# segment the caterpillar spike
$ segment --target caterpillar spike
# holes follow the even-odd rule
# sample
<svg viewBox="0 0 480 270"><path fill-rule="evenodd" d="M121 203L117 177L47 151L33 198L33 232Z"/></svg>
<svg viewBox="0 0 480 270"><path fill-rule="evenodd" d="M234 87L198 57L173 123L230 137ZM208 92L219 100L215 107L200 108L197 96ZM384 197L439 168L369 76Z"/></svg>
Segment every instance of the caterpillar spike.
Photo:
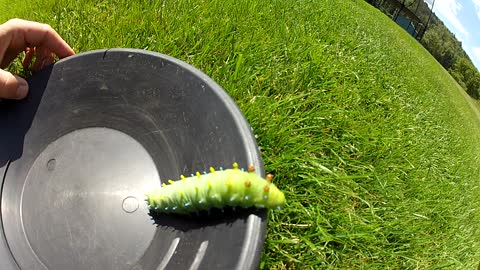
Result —
<svg viewBox="0 0 480 270"><path fill-rule="evenodd" d="M271 182L273 177L270 173L264 179L255 173L255 169L251 164L245 171L240 169L238 163L234 162L231 169L222 170L221 166L217 172L213 167L209 168L210 173L204 174L197 172L190 177L179 176L183 181L175 181L169 180L167 185L162 185L161 188L146 194L147 198L146 202L151 211L163 213L188 214L203 211L207 211L213 208L217 208L222 209L226 207L240 208L247 208L251 207L273 209L280 209L286 202L284 194Z"/></svg>

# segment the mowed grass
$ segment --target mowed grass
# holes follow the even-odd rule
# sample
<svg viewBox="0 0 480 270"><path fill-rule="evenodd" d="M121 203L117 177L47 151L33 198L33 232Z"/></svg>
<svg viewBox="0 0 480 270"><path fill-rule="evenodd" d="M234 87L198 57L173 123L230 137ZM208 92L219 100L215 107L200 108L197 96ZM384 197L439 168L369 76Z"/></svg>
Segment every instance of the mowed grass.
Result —
<svg viewBox="0 0 480 270"><path fill-rule="evenodd" d="M123 47L147 49L171 55L195 66L217 81L235 100L249 121L257 137L267 171L275 174L275 182L286 194L288 205L280 212L269 212L267 237L259 269L473 269L480 260L480 244L478 204L480 136L479 119L459 87L448 74L416 41L382 14L361 0L298 0L227 0L73 1L36 0L12 4L2 0L2 20L18 17L50 23L78 52L102 48Z"/></svg>

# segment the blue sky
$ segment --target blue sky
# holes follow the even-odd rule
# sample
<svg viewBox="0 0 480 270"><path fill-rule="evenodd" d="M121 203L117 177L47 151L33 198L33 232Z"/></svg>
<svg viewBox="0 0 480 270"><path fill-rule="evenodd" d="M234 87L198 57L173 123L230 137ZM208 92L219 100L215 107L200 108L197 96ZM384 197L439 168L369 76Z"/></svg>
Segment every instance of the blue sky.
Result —
<svg viewBox="0 0 480 270"><path fill-rule="evenodd" d="M444 23L452 33L454 33L458 40L462 42L462 46L476 67L480 70L480 0L435 0L434 7L434 12ZM434 0L426 0L427 3L431 4Z"/></svg>

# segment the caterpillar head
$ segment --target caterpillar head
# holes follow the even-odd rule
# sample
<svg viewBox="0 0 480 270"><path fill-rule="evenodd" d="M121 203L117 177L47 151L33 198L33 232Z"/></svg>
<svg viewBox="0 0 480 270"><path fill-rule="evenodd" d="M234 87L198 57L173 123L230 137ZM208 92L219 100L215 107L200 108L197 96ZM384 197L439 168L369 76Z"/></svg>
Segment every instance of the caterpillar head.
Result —
<svg viewBox="0 0 480 270"><path fill-rule="evenodd" d="M267 174L266 178L264 179L258 175L249 170L249 174L248 178L256 187L257 192L256 193L256 205L260 207L266 207L272 209L280 209L284 205L286 201L284 193L280 191L272 181L273 176L271 174Z"/></svg>
<svg viewBox="0 0 480 270"><path fill-rule="evenodd" d="M269 192L268 199L266 203L267 207L270 208L278 208L282 207L285 203L286 202L284 193L279 190L274 184L270 184L269 188Z"/></svg>

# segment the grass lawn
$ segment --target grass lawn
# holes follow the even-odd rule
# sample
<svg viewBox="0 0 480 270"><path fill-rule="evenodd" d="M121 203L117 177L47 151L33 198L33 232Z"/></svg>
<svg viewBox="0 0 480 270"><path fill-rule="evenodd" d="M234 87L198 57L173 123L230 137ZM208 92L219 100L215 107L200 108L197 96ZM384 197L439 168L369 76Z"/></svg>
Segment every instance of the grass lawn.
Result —
<svg viewBox="0 0 480 270"><path fill-rule="evenodd" d="M257 135L267 171L274 173L277 185L286 193L288 205L282 212L270 212L266 241L260 269L473 269L480 262L479 185L480 121L468 98L445 70L416 41L384 15L361 0L209 0L167 0L131 1L96 0L74 1L34 0L12 4L6 0L0 0L2 22L14 16L49 23L79 52L95 49L117 47L141 48L167 54L194 65L219 83L237 102Z"/></svg>

